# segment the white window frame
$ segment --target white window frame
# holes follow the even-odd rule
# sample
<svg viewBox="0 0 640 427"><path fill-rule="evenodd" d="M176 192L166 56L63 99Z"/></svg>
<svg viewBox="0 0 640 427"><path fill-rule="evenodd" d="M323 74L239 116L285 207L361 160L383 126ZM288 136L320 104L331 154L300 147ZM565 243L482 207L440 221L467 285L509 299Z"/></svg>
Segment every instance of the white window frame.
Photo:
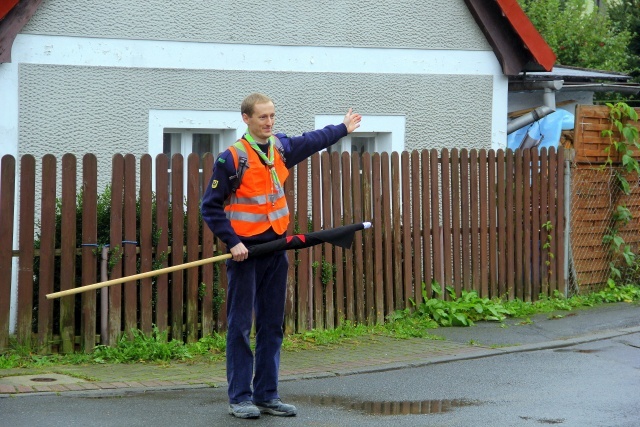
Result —
<svg viewBox="0 0 640 427"><path fill-rule="evenodd" d="M379 153L386 152L390 154L393 152L402 152L405 148L405 131L406 117L403 115L362 115L361 125L358 129L344 137L332 147L338 148L340 153L345 152L351 153L351 136L375 137L375 141L373 150L368 147L367 152L371 153L375 152ZM315 128L319 129L330 124L337 124L342 123L344 119L344 115L316 115L315 120Z"/></svg>
<svg viewBox="0 0 640 427"><path fill-rule="evenodd" d="M350 134L342 138L334 147L339 148L340 152L351 152L351 137L360 134L364 134L361 136L375 136L375 145L372 150L366 150L372 153L376 152L380 153L385 152L389 153L396 152L402 152L405 148L405 135L406 117L402 115L363 115L360 127ZM316 115L315 120L315 127L319 129L329 124L337 124L342 123L345 115Z"/></svg>
<svg viewBox="0 0 640 427"><path fill-rule="evenodd" d="M181 153L186 162L187 156L192 153L193 141L193 136L196 134L201 134L218 136L217 141L213 141L214 147L213 151L214 155L218 154L230 146L225 143L229 140L228 133L230 131L224 131L217 129L196 129L165 128L162 134L180 134L180 140L178 144L174 144L172 140L172 153ZM177 149L174 151L174 145L178 145Z"/></svg>
<svg viewBox="0 0 640 427"><path fill-rule="evenodd" d="M186 195L187 189L187 181L188 177L187 160L188 156L193 153L193 138L195 134L206 135L210 135L215 138L212 149L208 151L212 153L215 157L231 145L234 141L235 132L227 130L209 129L186 129L164 128L164 134L178 135L178 141L171 140L170 155L177 154L181 154L184 160L183 169L183 194ZM198 173L202 176L203 170L201 166ZM171 175L171 159L169 159L170 168L169 172Z"/></svg>
<svg viewBox="0 0 640 427"><path fill-rule="evenodd" d="M243 136L247 126L243 121L239 111L211 111L189 110L149 110L149 136L148 151L154 160L157 155L163 153L163 133L182 133L181 144L181 153L186 161L187 157L191 152L193 133L220 133L219 148L221 152ZM152 161L152 185L155 192L155 184L156 168L155 161ZM186 195L186 176L187 170L185 166L184 190Z"/></svg>

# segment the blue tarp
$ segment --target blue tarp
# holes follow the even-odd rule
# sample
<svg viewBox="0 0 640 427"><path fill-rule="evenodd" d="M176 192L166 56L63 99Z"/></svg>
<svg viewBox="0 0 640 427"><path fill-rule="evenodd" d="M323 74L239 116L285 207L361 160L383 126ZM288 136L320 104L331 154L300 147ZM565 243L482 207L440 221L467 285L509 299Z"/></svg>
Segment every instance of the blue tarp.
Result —
<svg viewBox="0 0 640 427"><path fill-rule="evenodd" d="M559 143L562 130L572 130L574 127L574 115L565 110L559 109L558 110L529 125L515 131L507 136L507 147L513 150L518 149L526 135L535 140L539 140L538 149L554 147L558 148Z"/></svg>

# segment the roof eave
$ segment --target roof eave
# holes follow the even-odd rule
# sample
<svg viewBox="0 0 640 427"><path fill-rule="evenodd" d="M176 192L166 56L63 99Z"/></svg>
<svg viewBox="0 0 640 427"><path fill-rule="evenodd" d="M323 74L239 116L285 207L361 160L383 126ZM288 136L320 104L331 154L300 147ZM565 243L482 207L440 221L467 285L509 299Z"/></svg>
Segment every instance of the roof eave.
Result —
<svg viewBox="0 0 640 427"><path fill-rule="evenodd" d="M555 63L556 57L552 50L540 35L515 0L497 0L493 1L481 0L465 0L466 5L486 37L502 67L503 73L508 76L515 76L524 71L550 71Z"/></svg>
<svg viewBox="0 0 640 427"><path fill-rule="evenodd" d="M11 62L11 51L13 43L17 35L31 18L41 4L43 0L20 0L6 15L0 22L0 63L6 63Z"/></svg>

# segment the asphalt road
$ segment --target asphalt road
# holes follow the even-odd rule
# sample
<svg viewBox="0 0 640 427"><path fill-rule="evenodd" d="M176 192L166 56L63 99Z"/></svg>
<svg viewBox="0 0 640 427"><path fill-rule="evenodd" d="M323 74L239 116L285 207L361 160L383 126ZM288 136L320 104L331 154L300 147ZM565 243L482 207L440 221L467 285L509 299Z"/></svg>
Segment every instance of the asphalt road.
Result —
<svg viewBox="0 0 640 427"><path fill-rule="evenodd" d="M511 353L478 359L457 361L374 373L281 382L280 392L284 399L298 406L299 414L296 418L281 418L264 415L258 420L237 420L227 414L226 392L225 388L201 388L128 394L122 392L62 393L58 395L26 395L0 399L0 426L53 426L230 426L249 425L272 426L510 426L539 426L543 425L636 427L640 424L640 334L636 333L561 348Z"/></svg>

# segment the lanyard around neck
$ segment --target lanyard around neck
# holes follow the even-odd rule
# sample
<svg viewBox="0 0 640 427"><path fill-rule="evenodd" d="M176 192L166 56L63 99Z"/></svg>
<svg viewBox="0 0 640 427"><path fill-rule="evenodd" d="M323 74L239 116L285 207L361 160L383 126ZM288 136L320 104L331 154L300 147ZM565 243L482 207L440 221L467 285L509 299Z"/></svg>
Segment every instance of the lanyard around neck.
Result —
<svg viewBox="0 0 640 427"><path fill-rule="evenodd" d="M272 167L274 162L274 144L272 136L268 138L267 143L269 144L268 151L268 157L260 148L254 139L247 130L244 136L244 138L256 152L267 165L267 166Z"/></svg>
<svg viewBox="0 0 640 427"><path fill-rule="evenodd" d="M265 163L268 166L272 180L273 185L276 193L278 193L281 188L281 184L278 176L275 169L274 164L274 137L270 136L268 139L269 148L268 146L268 156L262 151L247 129L247 131L244 136L244 138Z"/></svg>

